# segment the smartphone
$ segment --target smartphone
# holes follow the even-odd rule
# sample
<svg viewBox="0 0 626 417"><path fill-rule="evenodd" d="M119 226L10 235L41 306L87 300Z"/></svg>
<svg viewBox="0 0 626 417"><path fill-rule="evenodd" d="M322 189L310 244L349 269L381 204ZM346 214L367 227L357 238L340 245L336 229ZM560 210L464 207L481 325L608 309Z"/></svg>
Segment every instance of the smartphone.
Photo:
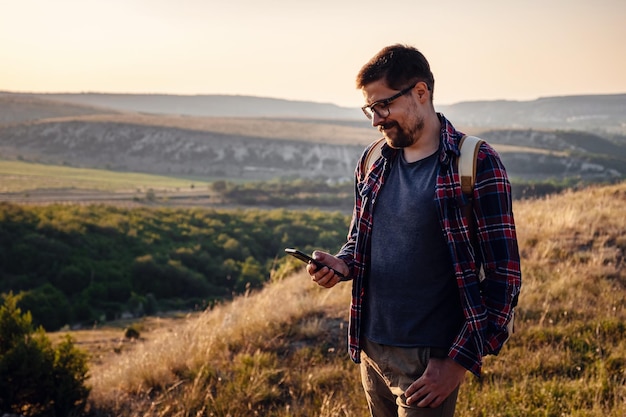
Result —
<svg viewBox="0 0 626 417"><path fill-rule="evenodd" d="M318 269L321 268L326 267L333 271L336 275L343 279L345 276L336 270L312 258L311 256L296 249L290 248L285 248L285 252L289 254L306 263L313 263Z"/></svg>

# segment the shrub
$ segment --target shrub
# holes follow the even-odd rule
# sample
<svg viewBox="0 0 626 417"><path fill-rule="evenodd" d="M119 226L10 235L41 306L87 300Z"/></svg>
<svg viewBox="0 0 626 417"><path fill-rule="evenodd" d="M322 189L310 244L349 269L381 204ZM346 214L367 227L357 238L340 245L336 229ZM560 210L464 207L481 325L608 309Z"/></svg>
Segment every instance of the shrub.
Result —
<svg viewBox="0 0 626 417"><path fill-rule="evenodd" d="M18 297L11 293L3 297L3 303L0 307L0 414L14 413L26 416L66 416L81 409L84 405L89 393L89 388L85 386L88 371L86 354L75 347L71 338L67 336L58 346L53 347L42 327L34 329L30 312L24 313L17 307Z"/></svg>
<svg viewBox="0 0 626 417"><path fill-rule="evenodd" d="M128 339L139 339L140 335L140 333L136 326L132 325L125 329L124 337Z"/></svg>
<svg viewBox="0 0 626 417"><path fill-rule="evenodd" d="M50 331L61 328L64 325L70 323L71 319L71 305L64 294L51 284L47 283L30 291L23 292L18 304L23 310L28 311L35 317L34 323L38 326L41 325L45 329Z"/></svg>

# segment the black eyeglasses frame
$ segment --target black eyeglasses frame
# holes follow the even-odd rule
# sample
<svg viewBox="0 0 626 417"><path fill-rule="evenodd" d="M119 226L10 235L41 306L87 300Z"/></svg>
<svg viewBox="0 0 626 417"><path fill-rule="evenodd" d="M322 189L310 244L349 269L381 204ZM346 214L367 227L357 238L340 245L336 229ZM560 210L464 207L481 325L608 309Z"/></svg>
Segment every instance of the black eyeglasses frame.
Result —
<svg viewBox="0 0 626 417"><path fill-rule="evenodd" d="M404 89L392 96L385 99L379 100L369 105L361 107L361 109L367 118L371 120L375 112L379 117L384 118L389 117L390 113L389 105L394 101L400 97L406 94L414 88L417 84L417 82L411 86ZM387 110L386 115L381 114L379 110L375 110L377 106L381 106Z"/></svg>

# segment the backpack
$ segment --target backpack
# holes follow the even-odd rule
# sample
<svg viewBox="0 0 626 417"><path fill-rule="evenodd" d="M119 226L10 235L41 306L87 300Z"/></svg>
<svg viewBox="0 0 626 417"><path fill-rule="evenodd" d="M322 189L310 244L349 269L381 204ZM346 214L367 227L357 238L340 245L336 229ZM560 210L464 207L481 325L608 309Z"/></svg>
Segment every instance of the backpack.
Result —
<svg viewBox="0 0 626 417"><path fill-rule="evenodd" d="M462 192L469 199L470 203L465 205L463 209L463 215L468 221L470 237L473 247L477 248L477 237L475 231L475 224L472 217L472 208L473 194L476 172L476 162L479 149L484 140L477 137L464 135L459 142L460 157L457 159L457 163ZM369 149L361 167L361 171L364 177L371 168L373 163L382 155L382 147L385 142L385 138L379 138ZM509 337L514 331L514 309L511 310L511 319L507 325ZM481 282L485 279L484 267L481 265L478 272L478 276Z"/></svg>

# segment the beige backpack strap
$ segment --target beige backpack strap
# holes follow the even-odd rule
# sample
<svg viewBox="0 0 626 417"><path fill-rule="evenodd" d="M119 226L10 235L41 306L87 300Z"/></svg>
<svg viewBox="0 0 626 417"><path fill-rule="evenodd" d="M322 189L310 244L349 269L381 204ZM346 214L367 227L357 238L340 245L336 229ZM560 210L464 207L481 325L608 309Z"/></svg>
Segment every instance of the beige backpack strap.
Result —
<svg viewBox="0 0 626 417"><path fill-rule="evenodd" d="M471 196L473 191L476 173L476 161L480 145L485 141L475 136L463 136L459 144L460 156L458 160L458 169L461 183L461 187L464 194Z"/></svg>
<svg viewBox="0 0 626 417"><path fill-rule="evenodd" d="M460 155L458 161L458 167L461 184L462 192L469 197L471 203L464 207L464 215L468 221L470 232L470 238L474 247L477 248L478 242L475 229L476 227L473 220L472 213L473 207L471 202L472 200L476 174L476 163L480 145L485 141L474 136L464 136L459 143L459 147ZM515 312L516 311L512 310L510 320L507 324L508 340L515 330L514 322ZM486 278L484 265L481 265L478 274L479 280L482 281Z"/></svg>
<svg viewBox="0 0 626 417"><path fill-rule="evenodd" d="M462 191L468 198L470 202L463 207L463 215L467 220L469 228L470 238L473 247L478 251L478 238L476 234L476 227L473 216L473 192L476 174L476 163L479 147L484 141L474 136L463 136L459 143L460 155L457 162ZM482 282L485 278L484 266L482 264L477 274Z"/></svg>
<svg viewBox="0 0 626 417"><path fill-rule="evenodd" d="M361 167L361 172L364 179L371 168L374 162L381 156L382 152L382 147L385 142L385 137L379 139L370 147L364 160L364 164Z"/></svg>

